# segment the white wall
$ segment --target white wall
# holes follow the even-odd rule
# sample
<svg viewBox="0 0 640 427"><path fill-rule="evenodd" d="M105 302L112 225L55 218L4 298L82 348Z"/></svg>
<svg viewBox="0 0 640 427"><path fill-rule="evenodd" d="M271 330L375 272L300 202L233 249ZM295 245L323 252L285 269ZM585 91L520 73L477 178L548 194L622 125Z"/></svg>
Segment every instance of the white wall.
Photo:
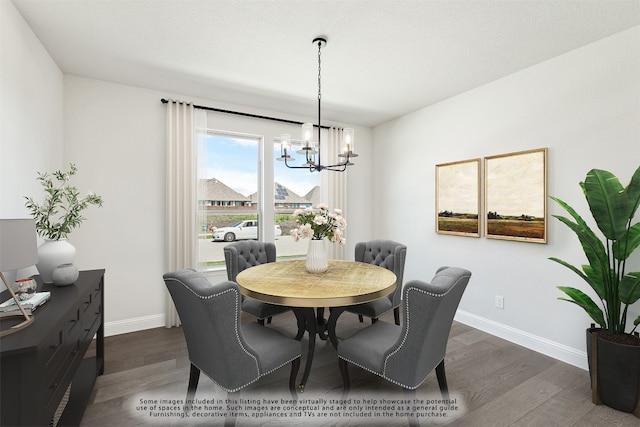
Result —
<svg viewBox="0 0 640 427"><path fill-rule="evenodd" d="M76 263L80 269L106 268L105 301L106 333L111 334L164 325L164 286L161 275L165 272L164 240L165 166L165 105L160 102L161 98L178 99L196 104L283 118L281 113L219 103L212 100L195 99L179 95L74 76L66 75L64 80L66 160L77 163L83 185L105 198L104 208L87 211L87 221L69 237L78 250ZM349 172L349 193L355 195L349 200L350 224L348 253L352 253L355 242L370 236L372 220L368 214L371 201L370 194L359 191L360 182L369 183L371 130L367 128L356 128L360 164ZM215 129L265 135L268 142L281 133L272 122L217 114ZM211 280L226 280L225 270Z"/></svg>
<svg viewBox="0 0 640 427"><path fill-rule="evenodd" d="M35 179L37 170L54 170L62 166L64 153L63 136L63 74L10 1L0 1L0 205L0 218L21 218L28 217L28 212L24 206L23 196L33 194L41 189Z"/></svg>
<svg viewBox="0 0 640 427"><path fill-rule="evenodd" d="M64 153L63 134L63 74L10 1L0 1L0 218L28 218L29 214L24 205L24 196L38 194L41 189L36 180L36 171L53 170L59 169L62 165ZM11 281L17 278L13 272L7 272L7 280ZM35 269L26 269L21 275L32 275ZM0 280L0 291L6 288Z"/></svg>
<svg viewBox="0 0 640 427"><path fill-rule="evenodd" d="M580 265L585 259L575 236L555 219L549 221L548 244L541 244L435 234L435 164L543 147L549 147L548 192L572 204L586 219L591 217L578 184L591 168L607 169L618 175L625 186L640 163L640 27L636 27L380 126L374 129L374 167L376 174L374 201L377 208L374 226L379 236L392 236L408 245L405 279L430 280L436 268L444 264L469 268L474 274L461 303L458 319L584 368L585 329L590 320L577 306L555 299L561 295L555 286L570 285L584 287L578 276L546 258L555 256ZM504 311L494 308L495 295L504 295ZM562 214L561 209L549 204L549 214ZM631 272L640 270L640 263L636 258Z"/></svg>

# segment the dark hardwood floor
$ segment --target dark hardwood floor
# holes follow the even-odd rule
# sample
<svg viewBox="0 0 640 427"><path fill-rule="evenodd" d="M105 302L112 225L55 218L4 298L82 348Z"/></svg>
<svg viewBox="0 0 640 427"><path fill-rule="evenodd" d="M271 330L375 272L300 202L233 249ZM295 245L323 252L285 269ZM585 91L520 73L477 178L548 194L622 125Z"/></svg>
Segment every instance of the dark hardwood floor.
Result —
<svg viewBox="0 0 640 427"><path fill-rule="evenodd" d="M458 409L448 411L435 408L430 417L420 419L421 425L482 426L623 426L640 425L640 421L632 415L592 404L587 372L459 323L454 323L450 336L445 363L449 389ZM98 378L81 425L86 427L109 426L223 426L223 417L209 417L182 419L177 416L157 416L180 414L169 406L185 398L189 372L188 353L181 328L160 328L105 338L105 374ZM398 407L384 406L382 398L388 401L407 398L398 387L362 369L350 366L351 388L348 398L354 405L360 398L361 406L353 407L354 418L333 415L321 416L324 408L314 408L315 404L325 399L327 412L337 413L341 408L328 404L332 399L342 399L342 383L335 351L329 342L318 340L311 374L305 392L297 394L300 401L295 409L284 411L290 414L300 411L300 418L237 418L237 425L264 426L356 426L365 425L403 426L408 424L407 418L397 412ZM287 365L237 393L233 398L255 401L290 399L287 386L289 369ZM202 374L196 398L224 401L228 395ZM416 398L428 403L429 399L442 399L434 372L417 391ZM346 337L369 323L360 324L354 315L343 313L338 324L338 337ZM295 336L295 318L291 312L273 318L273 323L267 327L277 329L290 336ZM368 413L364 399L376 399L374 410L380 412L390 410L385 417L369 418L358 415L358 411ZM155 402L170 409L150 411ZM392 315L382 319L392 322ZM299 379L304 367L305 351ZM302 345L306 351L306 335Z"/></svg>

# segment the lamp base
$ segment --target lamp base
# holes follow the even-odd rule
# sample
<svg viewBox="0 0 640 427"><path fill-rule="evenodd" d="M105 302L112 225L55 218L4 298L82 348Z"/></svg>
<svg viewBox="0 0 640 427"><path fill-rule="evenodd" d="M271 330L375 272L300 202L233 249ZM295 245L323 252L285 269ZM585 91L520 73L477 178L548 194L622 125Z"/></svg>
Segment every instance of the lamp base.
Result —
<svg viewBox="0 0 640 427"><path fill-rule="evenodd" d="M0 331L0 337L5 337L3 336L9 335L22 329L23 329L31 324L36 319L32 316L30 316L29 318L18 324L13 326L8 329Z"/></svg>

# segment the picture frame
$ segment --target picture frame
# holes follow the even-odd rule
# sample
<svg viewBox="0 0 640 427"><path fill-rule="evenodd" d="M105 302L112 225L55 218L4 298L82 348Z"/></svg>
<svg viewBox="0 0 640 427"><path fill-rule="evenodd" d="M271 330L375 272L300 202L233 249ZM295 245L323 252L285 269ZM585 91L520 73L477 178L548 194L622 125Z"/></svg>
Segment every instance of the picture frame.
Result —
<svg viewBox="0 0 640 427"><path fill-rule="evenodd" d="M485 157L484 162L485 193L484 228L486 238L513 240L540 243L547 243L547 198L547 148L535 149Z"/></svg>
<svg viewBox="0 0 640 427"><path fill-rule="evenodd" d="M436 164L436 233L474 237L481 237L480 195L481 158Z"/></svg>

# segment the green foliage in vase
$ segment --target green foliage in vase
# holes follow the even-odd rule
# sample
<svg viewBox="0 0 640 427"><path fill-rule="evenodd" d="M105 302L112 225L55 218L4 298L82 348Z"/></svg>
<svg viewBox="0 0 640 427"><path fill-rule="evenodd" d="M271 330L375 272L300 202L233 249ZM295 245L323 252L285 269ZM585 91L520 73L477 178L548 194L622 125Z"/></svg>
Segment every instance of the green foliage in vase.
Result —
<svg viewBox="0 0 640 427"><path fill-rule="evenodd" d="M38 235L46 239L53 240L65 239L70 232L81 224L85 219L80 213L91 205L102 206L103 201L101 197L91 192L82 198L77 188L69 184L70 178L77 173L77 167L71 163L69 171L55 171L52 175L38 172L38 180L42 185L45 192L45 198L41 204L36 203L32 197L25 197L26 201L25 205L34 219Z"/></svg>
<svg viewBox="0 0 640 427"><path fill-rule="evenodd" d="M588 261L581 269L555 257L549 258L570 269L588 283L598 297L600 305L579 289L565 286L557 287L569 297L558 298L578 305L602 328L613 334L623 334L626 330L628 307L640 299L640 272L625 272L628 258L640 246L640 222L632 224L635 215L640 204L640 167L638 167L627 186L623 187L617 177L608 171L592 169L580 184L594 219L603 236L602 239L593 232L579 214L565 202L555 197L550 197L571 215L572 219L558 215L553 215L571 229L577 236ZM633 321L636 328L640 321L640 316Z"/></svg>

